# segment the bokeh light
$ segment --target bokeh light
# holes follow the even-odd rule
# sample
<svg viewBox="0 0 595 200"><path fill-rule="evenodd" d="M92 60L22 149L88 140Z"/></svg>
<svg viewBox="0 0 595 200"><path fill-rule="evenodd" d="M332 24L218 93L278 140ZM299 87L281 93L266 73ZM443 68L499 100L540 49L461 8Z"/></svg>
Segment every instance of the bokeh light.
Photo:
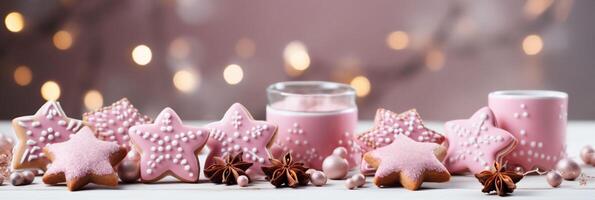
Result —
<svg viewBox="0 0 595 200"><path fill-rule="evenodd" d="M256 44L255 43L252 39L244 37L244 38L239 39L236 44L235 47L236 54L240 57L245 58L249 58L254 56L256 48Z"/></svg>
<svg viewBox="0 0 595 200"><path fill-rule="evenodd" d="M189 42L186 38L182 37L178 37L171 42L169 46L169 54L173 57L177 59L184 59L188 57L190 55L191 51L191 46Z"/></svg>
<svg viewBox="0 0 595 200"><path fill-rule="evenodd" d="M73 41L73 38L71 33L65 30L60 30L53 35L53 43L56 48L61 50L65 50L69 49L72 45Z"/></svg>
<svg viewBox="0 0 595 200"><path fill-rule="evenodd" d="M403 31L396 31L392 32L387 36L386 41L387 45L392 49L397 50L401 50L407 48L407 47L409 43L409 38L407 33Z"/></svg>
<svg viewBox="0 0 595 200"><path fill-rule="evenodd" d="M426 67L431 71L438 71L442 69L444 65L445 60L445 56L443 52L442 51L437 49L432 49L434 50L430 50L426 55L425 60Z"/></svg>
<svg viewBox="0 0 595 200"><path fill-rule="evenodd" d="M5 23L5 27L11 32L19 32L23 30L25 26L25 20L22 14L18 12L11 12L7 15L6 16L4 21Z"/></svg>
<svg viewBox="0 0 595 200"><path fill-rule="evenodd" d="M44 99L50 101L48 100L52 100L54 101L60 98L61 90L59 84L54 81L46 81L41 87L41 94Z"/></svg>
<svg viewBox="0 0 595 200"><path fill-rule="evenodd" d="M552 0L527 0L525 4L524 9L524 13L530 18L534 18L540 15L545 11L552 5L554 1Z"/></svg>
<svg viewBox="0 0 595 200"><path fill-rule="evenodd" d="M132 58L135 63L139 65L144 66L150 63L152 58L152 54L151 50L148 46L144 45L139 45L135 47L132 52Z"/></svg>
<svg viewBox="0 0 595 200"><path fill-rule="evenodd" d="M172 80L175 87L175 88L184 93L189 93L194 91L198 86L200 82L198 75L189 70L185 69L181 70L178 70L174 75Z"/></svg>
<svg viewBox="0 0 595 200"><path fill-rule="evenodd" d="M311 60L306 47L302 42L298 41L291 41L285 48L283 56L284 58L285 63L295 70L302 71L306 70L310 65Z"/></svg>
<svg viewBox="0 0 595 200"><path fill-rule="evenodd" d="M522 45L523 51L528 55L536 55L542 51L543 47L543 42L542 38L539 35L533 34L524 38Z"/></svg>
<svg viewBox="0 0 595 200"><path fill-rule="evenodd" d="M103 97L101 93L97 90L88 90L84 96L84 104L87 110L95 110L101 108L103 105Z"/></svg>
<svg viewBox="0 0 595 200"><path fill-rule="evenodd" d="M371 89L371 84L368 78L360 75L361 76L357 76L351 80L350 85L355 89L357 97L364 97L368 95L370 93Z"/></svg>
<svg viewBox="0 0 595 200"><path fill-rule="evenodd" d="M32 80L32 72L30 68L26 66L22 65L16 68L13 75L15 83L20 86L26 86L30 84Z"/></svg>
<svg viewBox="0 0 595 200"><path fill-rule="evenodd" d="M243 71L241 67L239 65L235 64L229 64L224 70L223 75L224 79L229 85L233 85L237 84L241 82L243 78Z"/></svg>

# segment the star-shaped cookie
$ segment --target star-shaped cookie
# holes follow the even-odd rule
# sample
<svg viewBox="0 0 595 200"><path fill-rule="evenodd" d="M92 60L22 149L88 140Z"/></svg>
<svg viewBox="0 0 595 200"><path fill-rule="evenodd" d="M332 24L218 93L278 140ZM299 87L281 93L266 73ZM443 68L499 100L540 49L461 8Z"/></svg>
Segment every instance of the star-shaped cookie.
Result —
<svg viewBox="0 0 595 200"><path fill-rule="evenodd" d="M172 175L183 182L197 182L199 178L199 174L200 168L197 156L206 143L209 137L209 131L206 129L190 126L183 125L181 119L173 109L169 108L165 108L157 117L154 123L132 126L129 131L132 142L135 147L141 155L140 164L140 177L143 182L154 182L168 175Z"/></svg>
<svg viewBox="0 0 595 200"><path fill-rule="evenodd" d="M474 174L479 173L485 170L490 170L491 165L513 150L517 142L513 135L506 131L496 127L494 114L487 106L480 109L468 119L449 121L445 123L445 127L449 145L445 162L447 169L452 173L460 173L469 171Z"/></svg>
<svg viewBox="0 0 595 200"><path fill-rule="evenodd" d="M47 101L34 115L15 118L12 122L13 128L18 139L18 143L14 151L12 166L15 169L23 169L32 168L45 170L49 161L42 149L48 144L62 142L68 140L72 134L76 133L83 125L82 121L74 119L68 118L60 106L59 102L51 101Z"/></svg>
<svg viewBox="0 0 595 200"><path fill-rule="evenodd" d="M433 143L417 142L401 134L395 136L395 141L388 145L369 152L364 155L364 160L371 166L376 169L374 180L374 184L380 187L387 187L401 185L405 188L411 190L417 190L421 186L423 182L444 182L449 181L450 175L448 171L441 161L446 153L446 148L440 145Z"/></svg>
<svg viewBox="0 0 595 200"><path fill-rule="evenodd" d="M248 171L250 175L262 174L261 167L269 163L270 154L267 149L273 140L277 130L277 126L271 123L264 121L255 121L245 107L238 103L234 103L228 110L221 121L211 123L205 126L211 131L211 135L207 143L210 151L206 161L205 166L210 166L214 161L214 157L223 157L229 153L235 154L239 152L243 152L244 160L255 163Z"/></svg>
<svg viewBox="0 0 595 200"><path fill-rule="evenodd" d="M445 137L439 133L430 129L426 128L420 116L415 109L412 109L402 113L398 114L386 109L381 108L377 110L374 122L374 126L372 129L358 135L354 135L354 140L360 147L363 153L391 144L392 142L396 140L397 135L404 135L414 140L421 142L430 142L440 144L445 141ZM367 175L373 174L374 172L373 168L363 161L360 166L360 171Z"/></svg>
<svg viewBox="0 0 595 200"><path fill-rule="evenodd" d="M78 190L89 183L110 186L117 186L118 182L118 177L113 168L126 156L126 149L114 143L98 140L91 129L85 126L76 134L71 137L68 141L64 142L51 144L47 146L43 150L51 161L49 166L43 177L43 182L47 184L56 184L66 182L69 190L72 191Z"/></svg>
<svg viewBox="0 0 595 200"><path fill-rule="evenodd" d="M144 115L140 114L138 110L131 104L127 98L124 98L108 106L97 110L83 114L83 120L88 125L94 128L98 138L105 141L113 141L122 146L130 150L129 140L130 141L128 130L131 126L150 123L151 119Z"/></svg>

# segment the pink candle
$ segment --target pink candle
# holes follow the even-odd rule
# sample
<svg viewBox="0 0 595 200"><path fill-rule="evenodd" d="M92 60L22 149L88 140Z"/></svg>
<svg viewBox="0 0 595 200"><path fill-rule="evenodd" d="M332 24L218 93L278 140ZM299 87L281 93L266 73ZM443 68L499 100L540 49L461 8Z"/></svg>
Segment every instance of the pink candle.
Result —
<svg viewBox="0 0 595 200"><path fill-rule="evenodd" d="M499 91L490 93L489 98L489 106L495 115L497 126L509 132L515 136L518 144L514 151L507 155L503 160L510 166L520 166L527 170L538 168L542 170L548 170L553 168L558 161L566 156L565 149L568 95L562 92L552 91L526 90L513 90L511 91Z"/></svg>
<svg viewBox="0 0 595 200"><path fill-rule="evenodd" d="M278 156L286 152L292 152L293 157L312 168L321 169L322 161L338 147L345 147L348 152L347 159L352 167L359 163L360 154L359 150L352 141L352 135L357 125L357 108L355 102L354 90L349 85L327 82L308 81L304 82L284 82L271 85L267 90L269 98L269 104L267 108L267 121L278 124L279 129L274 144L270 149L274 156Z"/></svg>

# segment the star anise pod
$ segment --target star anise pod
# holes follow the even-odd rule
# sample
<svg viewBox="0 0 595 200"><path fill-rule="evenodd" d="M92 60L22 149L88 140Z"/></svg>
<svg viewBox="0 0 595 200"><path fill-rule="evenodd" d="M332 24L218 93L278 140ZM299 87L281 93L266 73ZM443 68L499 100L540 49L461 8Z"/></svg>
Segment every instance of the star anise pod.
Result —
<svg viewBox="0 0 595 200"><path fill-rule="evenodd" d="M512 193L516 187L516 183L520 181L524 176L523 174L519 174L513 171L507 171L499 162L494 162L494 171L486 170L474 175L480 182L484 187L481 192L488 193L495 191L500 196L505 196L509 193Z"/></svg>
<svg viewBox="0 0 595 200"><path fill-rule="evenodd" d="M275 159L269 159L271 163L271 166L265 166L261 167L266 176L268 181L277 187L289 186L294 188L300 185L307 185L311 177L305 172L309 169L304 167L304 163L294 162L290 153L286 153L281 160Z"/></svg>
<svg viewBox="0 0 595 200"><path fill-rule="evenodd" d="M204 170L204 174L211 180L211 182L220 184L223 183L227 185L232 185L237 184L237 178L242 175L247 176L245 171L253 165L254 163L244 162L242 157L244 152L240 152L234 156L227 154L224 159L218 157L214 157L215 162Z"/></svg>

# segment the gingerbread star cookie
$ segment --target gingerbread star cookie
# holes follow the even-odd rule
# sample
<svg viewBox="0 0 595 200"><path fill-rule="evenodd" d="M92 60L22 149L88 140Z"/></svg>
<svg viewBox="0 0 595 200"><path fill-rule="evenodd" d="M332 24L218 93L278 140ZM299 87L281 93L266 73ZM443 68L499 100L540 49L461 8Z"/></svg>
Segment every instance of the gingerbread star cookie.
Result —
<svg viewBox="0 0 595 200"><path fill-rule="evenodd" d="M184 182L189 182L193 183L198 181L200 168L197 156L206 143L209 137L209 131L206 129L190 126L183 125L181 119L173 109L169 108L165 108L158 116L154 123L141 125L132 126L129 131L133 144L140 154L140 177L143 182L154 182L170 174Z"/></svg>
<svg viewBox="0 0 595 200"><path fill-rule="evenodd" d="M214 157L223 157L228 154L236 154L243 151L244 160L255 163L251 168L247 170L249 175L262 175L260 167L269 164L270 155L268 148L272 143L277 130L277 126L271 123L264 121L255 121L245 107L238 103L234 103L228 110L221 121L208 124L205 127L211 130L211 135L207 143L210 151L206 161L205 166L209 166L214 163Z"/></svg>
<svg viewBox="0 0 595 200"><path fill-rule="evenodd" d="M425 127L421 117L414 108L402 113L398 114L386 109L381 108L377 110L374 122L374 127L370 130L355 136L354 140L360 147L363 153L388 145L395 141L397 135L403 135L420 142L429 142L441 144L445 141L445 137L439 133ZM365 174L369 175L374 173L374 169L365 162L362 162L360 166L360 171Z"/></svg>
<svg viewBox="0 0 595 200"><path fill-rule="evenodd" d="M449 145L445 162L447 169L452 173L460 173L469 171L473 174L479 173L485 170L490 170L491 165L513 150L517 142L513 135L506 131L496 127L494 114L487 106L480 109L468 119L449 121L445 123L446 132Z"/></svg>
<svg viewBox="0 0 595 200"><path fill-rule="evenodd" d="M127 98L124 98L108 106L97 110L83 114L83 121L87 123L89 126L93 127L99 139L106 141L112 141L130 150L129 140L130 141L128 130L131 126L150 123L151 119L144 115L140 114L138 110L131 104Z"/></svg>
<svg viewBox="0 0 595 200"><path fill-rule="evenodd" d="M377 169L374 178L374 184L380 187L387 187L401 185L405 188L411 190L415 190L419 189L423 182L444 182L449 181L450 175L448 171L441 161L446 153L446 148L440 145L433 143L419 142L415 141L404 135L400 134L395 137L395 141L388 145L369 152L364 155L364 160L372 167Z"/></svg>
<svg viewBox="0 0 595 200"><path fill-rule="evenodd" d="M74 119L68 118L60 106L59 102L51 101L47 101L34 115L15 118L12 122L13 128L18 139L18 143L14 151L12 166L15 169L25 169L32 168L45 170L46 166L49 162L42 150L46 145L65 141L69 139L71 135L77 132L83 125L82 121Z"/></svg>
<svg viewBox="0 0 595 200"><path fill-rule="evenodd" d="M79 132L71 137L68 141L64 142L51 144L47 146L43 150L51 161L49 166L43 177L43 182L47 184L56 184L66 182L69 190L72 191L78 190L89 183L110 186L117 186L118 182L118 177L113 168L126 156L126 149L121 147L115 143L98 140L91 129L87 127L83 127Z"/></svg>

